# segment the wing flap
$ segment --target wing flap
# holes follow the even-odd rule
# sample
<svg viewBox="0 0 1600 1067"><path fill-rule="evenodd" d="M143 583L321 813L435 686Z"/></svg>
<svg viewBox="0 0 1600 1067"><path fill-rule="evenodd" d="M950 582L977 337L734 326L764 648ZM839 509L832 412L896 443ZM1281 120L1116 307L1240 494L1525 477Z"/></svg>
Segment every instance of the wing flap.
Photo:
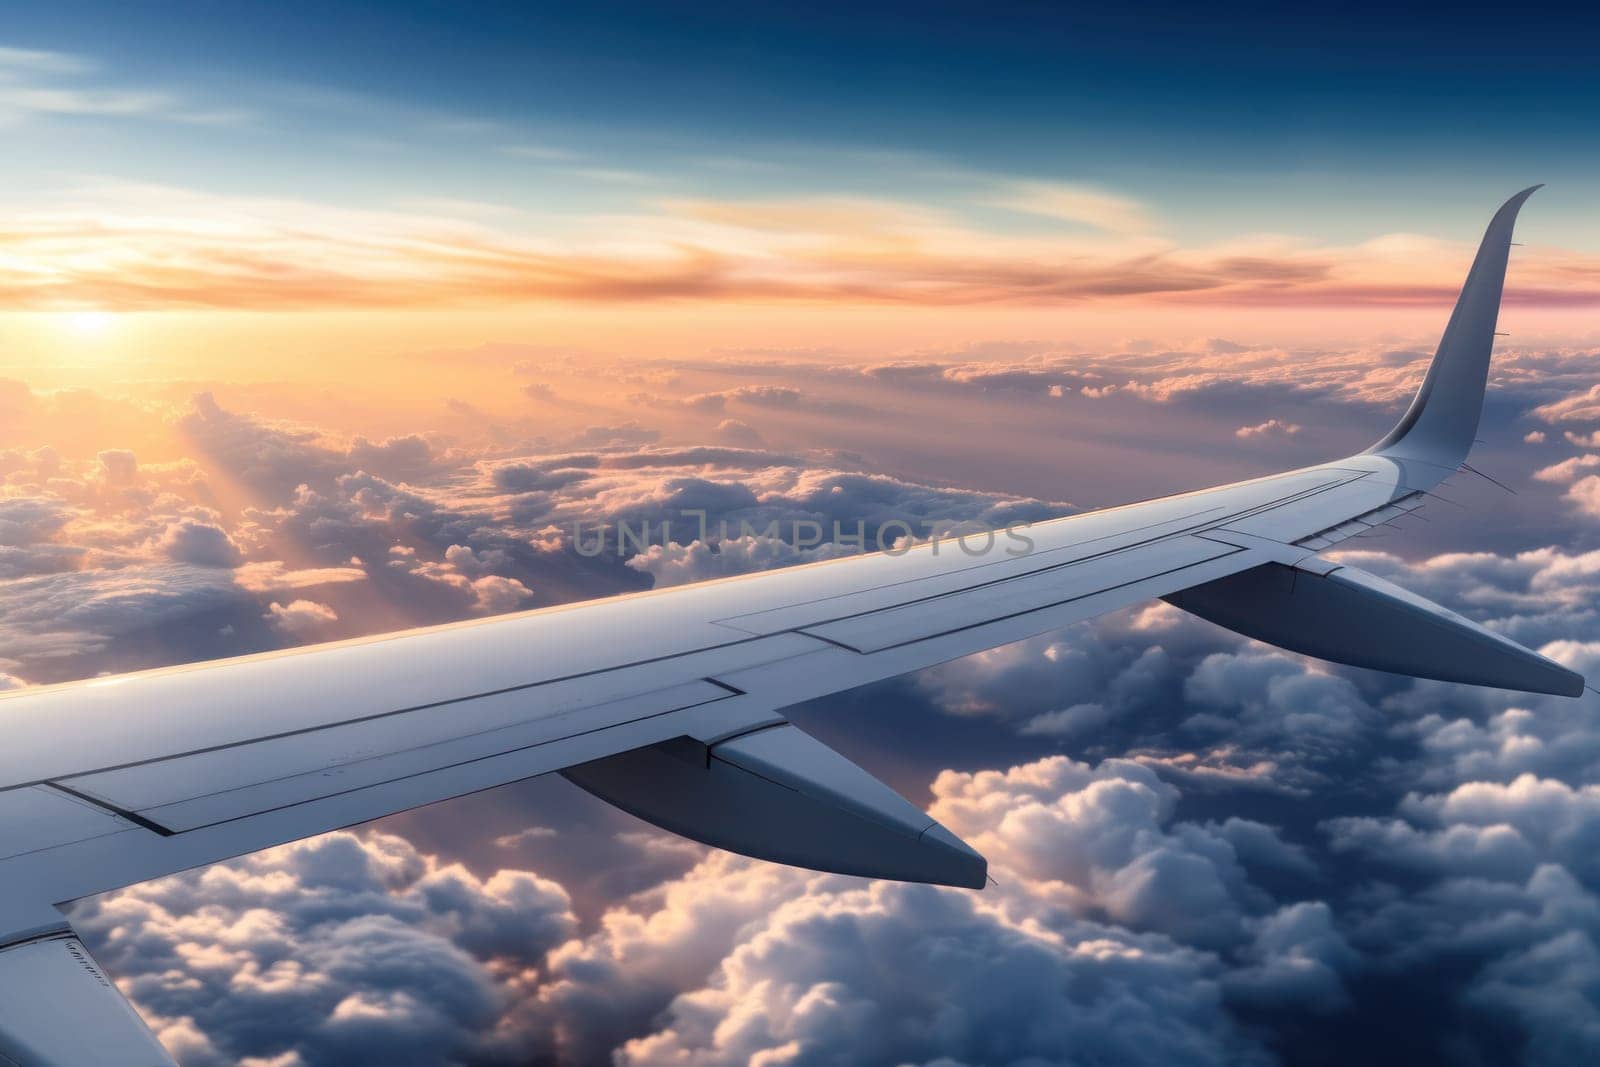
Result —
<svg viewBox="0 0 1600 1067"><path fill-rule="evenodd" d="M174 1060L77 939L67 930L0 947L0 1063L22 1065L71 1065L75 1067L170 1067Z"/></svg>
<svg viewBox="0 0 1600 1067"><path fill-rule="evenodd" d="M987 884L986 860L893 790L832 749L787 723L703 746L684 738L624 753L563 771L565 777L609 803L679 835L753 857L837 873L976 888Z"/></svg>
<svg viewBox="0 0 1600 1067"><path fill-rule="evenodd" d="M1269 563L1167 596L1169 603L1246 636L1324 660L1406 675L1528 692L1580 697L1584 689L1584 677L1464 617L1357 568L1345 566L1327 568Z"/></svg>

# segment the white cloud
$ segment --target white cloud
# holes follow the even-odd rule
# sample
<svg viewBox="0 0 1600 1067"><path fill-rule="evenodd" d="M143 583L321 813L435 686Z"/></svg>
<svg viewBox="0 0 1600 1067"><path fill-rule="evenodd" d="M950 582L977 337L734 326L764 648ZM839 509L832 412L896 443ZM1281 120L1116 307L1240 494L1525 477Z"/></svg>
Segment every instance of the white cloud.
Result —
<svg viewBox="0 0 1600 1067"><path fill-rule="evenodd" d="M58 74L76 74L92 69L93 64L84 57L63 52L9 47L0 47L0 71L27 71Z"/></svg>
<svg viewBox="0 0 1600 1067"><path fill-rule="evenodd" d="M1252 425L1239 427L1235 432L1235 436L1241 439L1268 439L1294 436L1301 432L1301 426L1274 418Z"/></svg>
<svg viewBox="0 0 1600 1067"><path fill-rule="evenodd" d="M1581 472L1600 466L1600 455L1586 454L1579 456L1575 456L1552 465L1540 469L1533 474L1534 478L1541 481L1559 484L1571 483L1580 477Z"/></svg>
<svg viewBox="0 0 1600 1067"><path fill-rule="evenodd" d="M287 635L299 638L320 632L340 618L335 610L324 604L304 599L294 599L286 605L272 601L265 617L274 628Z"/></svg>
<svg viewBox="0 0 1600 1067"><path fill-rule="evenodd" d="M1033 181L1011 181L1003 184L988 203L1008 209L1121 233L1139 233L1151 229L1153 224L1146 207L1134 199L1086 186L1064 183Z"/></svg>
<svg viewBox="0 0 1600 1067"><path fill-rule="evenodd" d="M527 1055L537 1046L528 1034L496 1035L493 1025L525 972L576 930L569 899L560 886L526 872L503 870L483 878L421 854L392 835L336 833L82 902L74 908L73 920L100 958L186 1064L341 1062L379 1057L389 1064L428 1064L474 1056L506 1055L502 1040Z"/></svg>

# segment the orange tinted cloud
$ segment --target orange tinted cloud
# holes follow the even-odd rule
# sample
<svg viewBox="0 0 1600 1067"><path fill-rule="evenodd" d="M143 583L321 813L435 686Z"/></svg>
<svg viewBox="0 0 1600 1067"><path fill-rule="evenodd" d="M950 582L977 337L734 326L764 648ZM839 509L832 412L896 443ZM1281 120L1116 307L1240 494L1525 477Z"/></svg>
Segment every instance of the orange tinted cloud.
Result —
<svg viewBox="0 0 1600 1067"><path fill-rule="evenodd" d="M1137 300L1228 305L1433 305L1453 298L1471 247L1397 234L1354 246L1314 246L1285 237L1256 237L1191 249L1152 235L1112 231L1144 215L1137 205L1115 198L1117 224L1085 235L1018 236L994 233L927 206L870 200L670 201L645 214L581 219L580 233L557 241L535 235L552 224L511 210L500 225L420 211L354 211L295 202L230 199L175 190L115 187L99 199L46 214L23 215L0 229L0 308L19 310L310 309L524 304L545 301L612 303L678 301L937 306L1076 303ZM1557 306L1600 304L1600 257L1531 248L1519 254L1509 300ZM1093 213L1094 197L1053 188L1038 209Z"/></svg>

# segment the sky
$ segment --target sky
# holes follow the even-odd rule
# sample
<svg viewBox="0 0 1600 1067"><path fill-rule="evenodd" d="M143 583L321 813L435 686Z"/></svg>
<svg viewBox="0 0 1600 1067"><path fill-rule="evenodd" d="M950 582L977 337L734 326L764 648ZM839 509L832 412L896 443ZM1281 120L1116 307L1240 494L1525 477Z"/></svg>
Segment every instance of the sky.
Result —
<svg viewBox="0 0 1600 1067"><path fill-rule="evenodd" d="M0 36L0 395L0 686L18 687L281 648L803 563L841 551L753 533L705 544L682 532L625 555L576 553L572 525L666 520L703 508L715 524L1033 521L1348 455L1381 437L1417 386L1484 224L1506 196L1541 181L1519 224L1476 468L1406 525L1338 546L1337 554L1590 674L1600 662L1600 231L1592 16L1361 8L1083 11L1052 5L696 5L66 4L8 10ZM534 780L78 903L71 916L89 946L183 1064L1169 1064L1586 1062L1600 1045L1600 705L1409 680L1323 664L1238 638L1165 605L1147 606L791 710L795 721L887 781L988 855L997 884L978 894L814 874L728 855L664 835L557 780Z"/></svg>

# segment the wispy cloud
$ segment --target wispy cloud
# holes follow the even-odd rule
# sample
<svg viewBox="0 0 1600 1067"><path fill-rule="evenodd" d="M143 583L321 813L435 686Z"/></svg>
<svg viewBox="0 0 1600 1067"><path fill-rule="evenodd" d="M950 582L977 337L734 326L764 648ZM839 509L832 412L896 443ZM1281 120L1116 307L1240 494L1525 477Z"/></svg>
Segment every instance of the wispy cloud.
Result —
<svg viewBox="0 0 1600 1067"><path fill-rule="evenodd" d="M167 93L146 91L43 88L0 89L0 109L58 115L85 115L126 116L158 114L175 110L177 100Z"/></svg>
<svg viewBox="0 0 1600 1067"><path fill-rule="evenodd" d="M14 124L35 117L145 118L204 125L234 124L249 118L243 110L198 106L179 93L163 89L121 86L100 77L100 66L86 56L60 52L0 47L0 123Z"/></svg>
<svg viewBox="0 0 1600 1067"><path fill-rule="evenodd" d="M68 194L49 208L16 216L0 233L0 307L19 309L301 308L488 305L536 302L747 301L909 306L1042 305L1138 300L1227 305L1433 305L1452 300L1471 249L1463 244L1381 238L1356 246L1319 246L1286 238L1250 238L1191 248L1142 233L1019 236L988 231L949 210L911 202L831 198L667 201L637 214L545 219L537 215L485 218L482 205L437 200L410 203L411 210L358 210L299 201L225 197L176 188L102 183ZM1600 303L1600 259L1531 250L1520 258L1510 300L1584 306Z"/></svg>
<svg viewBox="0 0 1600 1067"><path fill-rule="evenodd" d="M1147 232L1153 228L1153 221L1146 207L1136 200L1083 185L1035 181L1011 181L1003 184L998 193L990 202L995 206L1115 232L1130 233Z"/></svg>
<svg viewBox="0 0 1600 1067"><path fill-rule="evenodd" d="M84 57L62 52L0 46L0 77L14 76L14 72L25 71L60 74L73 74L85 72L93 68L94 64Z"/></svg>

